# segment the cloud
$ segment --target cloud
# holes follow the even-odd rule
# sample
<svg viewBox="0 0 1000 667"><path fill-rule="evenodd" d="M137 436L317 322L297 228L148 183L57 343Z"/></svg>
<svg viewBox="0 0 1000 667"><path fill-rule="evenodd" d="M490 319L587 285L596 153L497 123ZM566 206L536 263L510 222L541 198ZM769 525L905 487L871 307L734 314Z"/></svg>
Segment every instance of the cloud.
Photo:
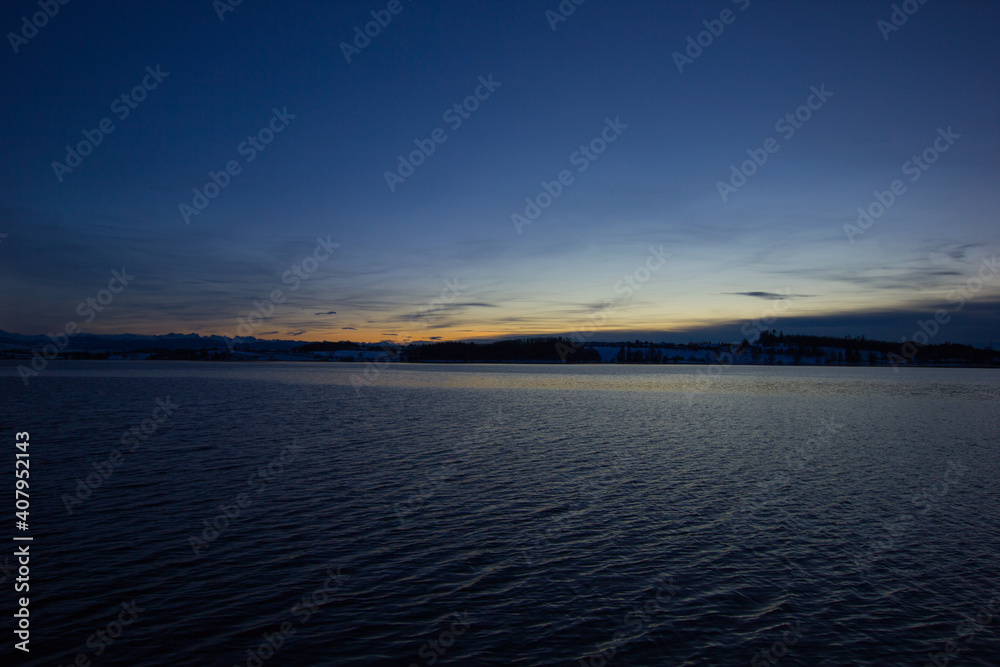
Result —
<svg viewBox="0 0 1000 667"><path fill-rule="evenodd" d="M956 262L967 263L971 261L969 256L968 251L975 248L986 247L984 243L955 243L943 241L926 243L921 249L926 254L921 257L927 261L932 261L935 255L944 255Z"/></svg>
<svg viewBox="0 0 1000 667"><path fill-rule="evenodd" d="M437 318L445 314L449 311L470 307L493 308L500 307L496 304L483 302L456 302L448 304L435 304L409 316L411 320L417 320L421 318Z"/></svg>
<svg viewBox="0 0 1000 667"><path fill-rule="evenodd" d="M815 295L791 294L785 294L762 291L750 291L748 292L727 292L723 294L739 295L769 300L781 300L791 298L807 298Z"/></svg>
<svg viewBox="0 0 1000 667"><path fill-rule="evenodd" d="M301 335L305 333L305 331L296 331L294 332L289 332L285 335L297 336Z"/></svg>
<svg viewBox="0 0 1000 667"><path fill-rule="evenodd" d="M342 327L343 330L357 330L353 327Z"/></svg>
<svg viewBox="0 0 1000 667"><path fill-rule="evenodd" d="M329 311L325 312L319 312L315 313L316 316L323 315L329 315L336 314L336 311Z"/></svg>

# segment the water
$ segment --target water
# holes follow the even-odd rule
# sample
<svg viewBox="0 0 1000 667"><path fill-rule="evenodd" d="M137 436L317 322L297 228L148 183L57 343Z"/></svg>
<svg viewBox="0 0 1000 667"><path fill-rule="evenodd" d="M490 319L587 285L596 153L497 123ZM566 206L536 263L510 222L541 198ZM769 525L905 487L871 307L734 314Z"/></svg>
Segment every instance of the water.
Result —
<svg viewBox="0 0 1000 667"><path fill-rule="evenodd" d="M25 665L70 665L79 654L96 665L702 665L922 665L953 641L951 665L1000 664L1000 373L991 370L719 367L710 380L696 367L421 365L384 367L366 387L351 384L365 369L357 364L219 364L171 362L56 362L25 388L8 361L0 369L0 417L12 453L14 431L31 433L31 658ZM13 653L9 635L2 648L5 665ZM4 608L13 607L7 571Z"/></svg>

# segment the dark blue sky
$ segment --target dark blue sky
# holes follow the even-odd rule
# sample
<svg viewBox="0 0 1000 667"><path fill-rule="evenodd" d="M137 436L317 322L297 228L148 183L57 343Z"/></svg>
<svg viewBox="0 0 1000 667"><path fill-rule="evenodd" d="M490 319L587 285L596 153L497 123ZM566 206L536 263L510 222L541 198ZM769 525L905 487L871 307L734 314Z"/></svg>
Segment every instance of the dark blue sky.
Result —
<svg viewBox="0 0 1000 667"><path fill-rule="evenodd" d="M221 20L212 2L90 3L72 0L27 39L11 38L40 9L36 2L8 2L0 12L3 151L0 209L0 329L25 333L56 331L72 320L93 333L238 333L239 320L260 309L268 319L251 318L241 334L310 340L459 338L583 331L594 322L596 339L689 337L701 329L727 340L780 305L775 328L899 338L942 308L950 317L934 342L999 340L1000 282L989 262L998 251L1000 4L928 0L886 39L878 21L891 21L891 2L616 2L588 0L552 29L549 18L559 2L399 2L399 12L347 63L342 46L390 2L272 2L245 0ZM98 312L77 307L108 287L114 269L136 276ZM102 140L71 172L54 165L96 129ZM236 175L195 215L196 193L229 164ZM678 71L677 58L707 27L724 30ZM399 159L418 149L415 140L434 149L411 174ZM114 102L138 86L142 101ZM934 164L906 164L927 150ZM857 228L859 206L875 214ZM115 129L106 135L97 128L106 117Z"/></svg>

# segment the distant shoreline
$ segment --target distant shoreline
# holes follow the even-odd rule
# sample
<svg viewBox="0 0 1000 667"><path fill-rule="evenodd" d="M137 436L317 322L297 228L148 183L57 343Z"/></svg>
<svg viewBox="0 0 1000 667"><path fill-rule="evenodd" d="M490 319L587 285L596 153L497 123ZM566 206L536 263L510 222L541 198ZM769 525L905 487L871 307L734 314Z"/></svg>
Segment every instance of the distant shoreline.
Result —
<svg viewBox="0 0 1000 667"><path fill-rule="evenodd" d="M173 362L215 364L259 364L282 363L365 365L376 363L381 364L389 363L395 365L498 365L620 367L692 367L721 366L798 368L927 368L935 369L946 368L971 369L1000 369L1000 364L922 363L908 362L894 366L888 363L873 364L863 363L842 363L828 364L808 362L804 363L745 363L741 362L725 363L698 361L668 362L663 363L598 361L585 362L494 360L381 360L374 362L366 360L298 359L245 358L225 359L202 359L131 357L79 357L67 356L54 358L48 361L73 362ZM29 361L30 357L0 356L0 362Z"/></svg>
<svg viewBox="0 0 1000 667"><path fill-rule="evenodd" d="M155 360L248 362L252 361L353 362L377 365L388 363L425 363L653 365L682 366L786 366L1000 368L1000 351L947 342L937 343L908 340L896 343L848 336L785 335L771 329L731 343L716 342L658 343L647 341L587 341L580 336L516 338L482 342L451 341L415 342L404 345L386 341L376 344L347 341L306 343L286 340L240 339L173 334L151 337L86 335L73 341L43 337L0 336L0 359L20 360L22 375L31 375L55 360Z"/></svg>

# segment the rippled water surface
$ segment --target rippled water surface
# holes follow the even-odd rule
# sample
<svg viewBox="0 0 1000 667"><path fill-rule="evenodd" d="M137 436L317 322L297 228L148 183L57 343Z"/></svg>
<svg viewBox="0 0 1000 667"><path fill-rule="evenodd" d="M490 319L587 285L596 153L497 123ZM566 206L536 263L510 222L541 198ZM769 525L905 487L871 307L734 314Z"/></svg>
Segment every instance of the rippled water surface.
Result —
<svg viewBox="0 0 1000 667"><path fill-rule="evenodd" d="M921 665L948 646L957 665L1000 665L1000 372L974 369L721 368L625 366L392 365L373 371L358 364L56 362L25 387L8 361L0 369L0 416L12 463L14 431L31 433L31 665L69 665L81 655L96 665L702 665ZM4 609L12 608L10 560L4 562ZM0 660L14 654L7 638Z"/></svg>

